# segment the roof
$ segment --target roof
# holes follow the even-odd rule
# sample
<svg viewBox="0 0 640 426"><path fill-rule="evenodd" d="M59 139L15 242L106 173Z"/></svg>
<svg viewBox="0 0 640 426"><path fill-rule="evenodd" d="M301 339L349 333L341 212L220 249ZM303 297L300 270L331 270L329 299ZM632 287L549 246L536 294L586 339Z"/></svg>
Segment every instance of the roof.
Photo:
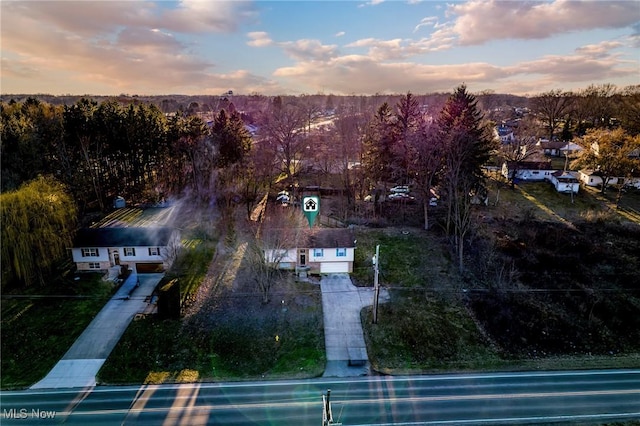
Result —
<svg viewBox="0 0 640 426"><path fill-rule="evenodd" d="M579 181L576 177L574 173L569 171L563 171L559 170L551 174L560 182L571 183L578 183Z"/></svg>
<svg viewBox="0 0 640 426"><path fill-rule="evenodd" d="M309 248L348 248L355 247L355 238L352 230L344 228L313 228L305 232L304 238L302 244L305 244Z"/></svg>
<svg viewBox="0 0 640 426"><path fill-rule="evenodd" d="M513 169L517 167L520 170L551 170L552 166L551 161L522 161L518 162L514 161L507 161L506 163L509 170Z"/></svg>
<svg viewBox="0 0 640 426"><path fill-rule="evenodd" d="M139 247L143 246L152 247L160 247L168 245L174 229L166 227L147 228L143 227L104 227L102 228L86 228L79 230L74 241L74 247Z"/></svg>
<svg viewBox="0 0 640 426"><path fill-rule="evenodd" d="M562 141L540 141L539 144L543 149L558 149L563 148L566 144L567 146L566 142Z"/></svg>

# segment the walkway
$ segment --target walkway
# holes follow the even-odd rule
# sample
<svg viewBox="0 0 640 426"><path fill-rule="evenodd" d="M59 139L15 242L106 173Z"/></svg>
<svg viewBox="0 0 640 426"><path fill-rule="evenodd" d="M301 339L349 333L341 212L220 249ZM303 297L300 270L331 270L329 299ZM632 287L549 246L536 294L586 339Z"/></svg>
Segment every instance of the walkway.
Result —
<svg viewBox="0 0 640 426"><path fill-rule="evenodd" d="M348 274L331 274L321 278L321 284L327 364L323 377L347 377L367 375L370 369L360 316L360 311L365 307L373 305L374 292L372 287L361 288L353 285ZM388 294L385 289L381 289L379 303L388 300ZM349 365L352 364L360 364L361 360L363 365Z"/></svg>
<svg viewBox="0 0 640 426"><path fill-rule="evenodd" d="M55 388L91 387L96 385L95 377L105 361L136 314L144 311L148 304L148 299L164 274L132 274L111 299L98 314L57 364L52 369L45 378L33 385L30 389ZM140 286L135 288L138 277L140 281Z"/></svg>

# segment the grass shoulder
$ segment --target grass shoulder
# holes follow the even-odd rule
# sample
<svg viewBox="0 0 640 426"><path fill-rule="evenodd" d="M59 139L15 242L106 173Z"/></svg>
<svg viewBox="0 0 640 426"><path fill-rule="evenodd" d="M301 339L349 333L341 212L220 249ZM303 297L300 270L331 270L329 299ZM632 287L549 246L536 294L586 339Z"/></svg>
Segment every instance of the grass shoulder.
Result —
<svg viewBox="0 0 640 426"><path fill-rule="evenodd" d="M1 385L2 389L20 388L28 386L43 378L54 366L103 307L115 290L114 284L102 280L100 274L80 274L75 281L58 280L50 286L31 288L23 291L4 293L1 303L2 316L1 365Z"/></svg>
<svg viewBox="0 0 640 426"><path fill-rule="evenodd" d="M385 374L406 374L439 371L612 368L636 368L640 366L639 323L640 302L635 291L638 282L635 272L640 265L640 232L635 224L613 220L605 223L600 216L572 216L573 222L537 218L526 215L508 219L498 216L485 220L477 241L470 245L466 274L462 275L451 265L447 242L435 233L412 229L361 230L359 234L355 277L361 285L371 285L373 273L370 259L376 244L380 244L381 283L389 289L391 300L379 307L377 324L372 324L372 308L365 308L361 314L371 362L374 369Z"/></svg>

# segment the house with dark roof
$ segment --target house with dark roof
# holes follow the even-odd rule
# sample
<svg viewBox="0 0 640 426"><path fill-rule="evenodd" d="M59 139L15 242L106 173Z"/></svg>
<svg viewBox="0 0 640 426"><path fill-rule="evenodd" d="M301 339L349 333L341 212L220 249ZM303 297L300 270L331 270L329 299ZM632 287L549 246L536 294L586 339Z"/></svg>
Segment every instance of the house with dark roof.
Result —
<svg viewBox="0 0 640 426"><path fill-rule="evenodd" d="M352 230L344 228L312 228L300 231L295 240L285 247L269 247L264 250L266 261L281 269L292 270L304 270L314 274L337 273L352 273L356 241Z"/></svg>
<svg viewBox="0 0 640 426"><path fill-rule="evenodd" d="M115 267L125 266L140 273L145 272L158 272L167 269L170 265L180 244L179 232L175 229L166 227L99 227L97 228L87 228L79 230L74 240L72 251L72 256L78 271L105 271Z"/></svg>

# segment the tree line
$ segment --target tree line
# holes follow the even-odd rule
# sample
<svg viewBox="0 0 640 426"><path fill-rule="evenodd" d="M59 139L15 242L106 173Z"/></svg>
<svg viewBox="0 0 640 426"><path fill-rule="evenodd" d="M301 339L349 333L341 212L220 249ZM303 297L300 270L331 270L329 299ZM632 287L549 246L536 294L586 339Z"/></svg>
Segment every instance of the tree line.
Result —
<svg viewBox="0 0 640 426"><path fill-rule="evenodd" d="M192 102L187 109L168 111L168 104L159 106L149 101L122 102L118 99L95 100L83 97L70 104L51 104L31 97L22 102L0 102L2 194L35 194L24 188L43 175L57 190L68 194L78 218L90 210L108 211L112 199L118 195L142 203L154 204L170 197L187 195L204 202L216 199L223 208L245 201L248 216L253 206L275 182L292 185L311 168L316 175L337 177L345 198L344 211L354 211L358 200L369 194L379 198L391 184L411 184L423 202L424 228L429 229L429 201L436 186L446 212L444 227L451 238L462 269L465 238L469 232L471 203L485 200L486 191L481 168L493 155L508 159L512 153L522 162L523 144L532 144L540 137L569 139L598 130L622 129L624 137L640 134L640 85L618 90L612 85L592 86L578 93L552 91L529 98L516 98L487 92L472 96L463 84L447 95L346 96L278 96L270 98L256 95L218 101L206 120L200 105ZM490 131L506 111L513 117L513 102L520 102L532 112L520 120L514 144L498 147ZM3 256L3 268L18 276L24 265L10 266L9 256ZM19 215L3 215L3 233ZM251 123L258 132L252 136L246 126ZM244 106L241 114L235 105L236 101ZM6 202L6 209L13 209L12 202Z"/></svg>

